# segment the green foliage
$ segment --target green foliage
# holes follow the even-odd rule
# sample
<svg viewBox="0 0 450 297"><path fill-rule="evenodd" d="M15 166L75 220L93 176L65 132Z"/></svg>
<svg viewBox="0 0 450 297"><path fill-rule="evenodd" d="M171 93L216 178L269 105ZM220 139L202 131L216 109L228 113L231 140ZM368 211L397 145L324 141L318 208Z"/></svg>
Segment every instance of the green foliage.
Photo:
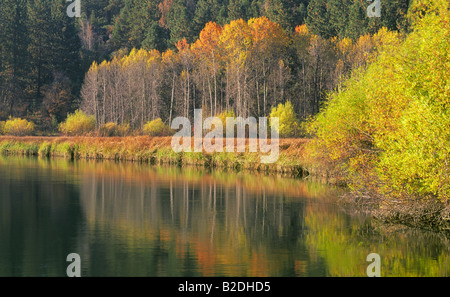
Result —
<svg viewBox="0 0 450 297"><path fill-rule="evenodd" d="M307 8L307 16L306 23L313 33L325 38L330 38L336 36L341 38L348 37L355 39L367 33L373 34L383 27L386 27L391 30L398 30L404 32L408 30L407 16L408 6L411 1L407 0L400 0L382 1L382 18L369 18L367 15L367 8L371 3L367 1L343 0L311 0Z"/></svg>
<svg viewBox="0 0 450 297"><path fill-rule="evenodd" d="M4 134L9 135L20 136L31 135L34 131L35 127L34 123L28 121L24 119L18 118L12 118L10 117L5 123L2 130L3 130Z"/></svg>
<svg viewBox="0 0 450 297"><path fill-rule="evenodd" d="M173 134L173 132L170 128L169 126L165 125L161 119L162 118L157 118L157 119L150 121L145 124L143 128L143 132L145 135L154 136L168 136Z"/></svg>
<svg viewBox="0 0 450 297"><path fill-rule="evenodd" d="M449 198L450 114L449 115L450 95L448 69L450 69L450 33L448 3L432 10L420 11L421 16L415 18L414 31L401 43L394 41L392 32L384 37L388 42L376 61L366 71L355 73L341 92L333 93L325 110L316 117L309 127L311 132L317 136L310 146L315 156L341 170L354 190L368 190L396 198L433 196L445 201Z"/></svg>
<svg viewBox="0 0 450 297"><path fill-rule="evenodd" d="M168 35L167 31L162 28L155 22L150 26L145 35L145 39L142 42L142 48L148 50L156 49L157 50L162 52L163 50L167 48L166 42L168 38L167 35Z"/></svg>
<svg viewBox="0 0 450 297"><path fill-rule="evenodd" d="M265 0L265 14L270 20L275 22L281 25L285 29L292 32L296 26L296 25L303 24L306 14L306 7L309 1L301 0Z"/></svg>
<svg viewBox="0 0 450 297"><path fill-rule="evenodd" d="M77 136L86 135L94 131L96 123L94 116L86 115L82 110L76 110L73 114L69 114L65 122L61 123L59 127L60 132L70 136Z"/></svg>
<svg viewBox="0 0 450 297"><path fill-rule="evenodd" d="M173 4L168 13L167 18L167 25L170 32L170 40L169 44L173 46L175 44L179 41L186 37L189 43L193 41L193 36L190 24L191 19L191 15L183 0L174 0Z"/></svg>
<svg viewBox="0 0 450 297"><path fill-rule="evenodd" d="M6 122L4 121L0 121L0 135L3 135L4 133L4 127Z"/></svg>
<svg viewBox="0 0 450 297"><path fill-rule="evenodd" d="M280 137L285 138L298 136L300 125L296 115L293 107L290 101L288 101L283 105L281 102L277 107L273 107L270 114L270 118L279 117L279 129L278 133Z"/></svg>
<svg viewBox="0 0 450 297"><path fill-rule="evenodd" d="M119 125L113 122L109 122L100 126L99 131L99 136L104 137L122 137L127 136L130 132L130 126L129 124L125 124Z"/></svg>
<svg viewBox="0 0 450 297"><path fill-rule="evenodd" d="M29 57L28 64L29 69L30 89L33 101L33 108L37 111L44 96L44 88L47 84L51 83L56 72L62 72L75 82L76 76L80 75L78 65L80 61L80 57L79 50L81 46L79 38L75 26L75 19L67 17L65 10L66 6L64 1L37 0L35 1L28 1L28 11L27 35L29 40L29 44L27 49Z"/></svg>
<svg viewBox="0 0 450 297"><path fill-rule="evenodd" d="M115 49L119 49L122 47L127 47L129 46L131 27L130 23L131 21L130 17L131 13L131 6L130 1L125 1L125 6L121 9L113 30L111 37L111 42L114 48Z"/></svg>
<svg viewBox="0 0 450 297"><path fill-rule="evenodd" d="M29 77L28 61L27 56L28 38L26 30L26 17L27 5L26 1L6 0L0 1L0 14L1 18L0 23L0 90L2 94L2 99L0 102L0 116L4 117L11 114L11 110L22 107L26 104L26 84Z"/></svg>

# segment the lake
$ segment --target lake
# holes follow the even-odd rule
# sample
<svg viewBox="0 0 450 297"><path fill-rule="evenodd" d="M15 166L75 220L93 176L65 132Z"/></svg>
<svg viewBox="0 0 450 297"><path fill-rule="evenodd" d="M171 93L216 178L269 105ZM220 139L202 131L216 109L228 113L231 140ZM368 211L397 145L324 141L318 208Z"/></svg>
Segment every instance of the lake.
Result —
<svg viewBox="0 0 450 297"><path fill-rule="evenodd" d="M397 226L387 226L374 222L367 215L355 214L337 203L341 190L316 182L243 172L238 173L191 168L164 167L133 163L119 163L108 161L72 161L61 159L0 157L0 276L66 276L67 254L79 253L81 261L81 276L366 276L367 255L374 252L380 255L382 276L448 276L450 271L449 260L450 242L443 234Z"/></svg>

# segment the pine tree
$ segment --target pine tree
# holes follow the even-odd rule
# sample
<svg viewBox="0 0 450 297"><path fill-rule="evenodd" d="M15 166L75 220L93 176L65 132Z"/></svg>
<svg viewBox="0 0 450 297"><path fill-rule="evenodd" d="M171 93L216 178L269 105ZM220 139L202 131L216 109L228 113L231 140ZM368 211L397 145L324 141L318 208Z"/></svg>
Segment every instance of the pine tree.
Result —
<svg viewBox="0 0 450 297"><path fill-rule="evenodd" d="M156 1L140 0L136 1L131 13L130 24L130 48L140 48L143 42L147 36L147 32L151 27L159 19L159 15L158 4Z"/></svg>
<svg viewBox="0 0 450 297"><path fill-rule="evenodd" d="M114 21L115 21L115 19L120 13L121 9L125 6L126 2L126 0L108 0L108 4L107 6L103 8L106 13L107 23L109 24ZM99 1L97 0L91 0L94 1Z"/></svg>
<svg viewBox="0 0 450 297"><path fill-rule="evenodd" d="M82 4L81 6L82 12L86 17L92 21L92 15L94 15L95 21L90 23L94 26L102 26L107 24L108 23L107 8L109 0L82 0Z"/></svg>
<svg viewBox="0 0 450 297"><path fill-rule="evenodd" d="M337 35L334 26L330 25L330 17L328 9L327 0L311 0L307 8L307 23L308 27L313 33L321 36L325 38L329 38Z"/></svg>
<svg viewBox="0 0 450 297"><path fill-rule="evenodd" d="M149 50L155 49L161 52L165 51L167 47L166 41L169 37L168 31L164 28L160 27L157 21L154 21L150 26L146 33L145 39L142 43L142 48Z"/></svg>
<svg viewBox="0 0 450 297"><path fill-rule="evenodd" d="M52 50L53 54L49 57L52 68L55 71L61 71L70 78L73 82L77 80L80 85L82 80L78 78L83 75L80 72L80 56L81 44L75 24L75 18L69 18L66 14L66 2L63 0L53 0L52 5L52 19L51 23L52 31Z"/></svg>
<svg viewBox="0 0 450 297"><path fill-rule="evenodd" d="M28 38L27 34L26 13L26 0L5 0L0 2L0 14L2 17L0 24L0 113L0 119L13 113L14 106L23 105L24 91L25 90L28 76L27 65L28 57L27 52Z"/></svg>
<svg viewBox="0 0 450 297"><path fill-rule="evenodd" d="M28 50L30 57L30 68L31 82L30 86L32 95L31 109L35 110L40 106L43 95L42 91L44 85L50 81L52 76L52 65L51 60L54 54L52 47L53 41L53 33L54 28L52 27L51 2L50 0L37 0L28 2L28 20L29 36L30 40Z"/></svg>
<svg viewBox="0 0 450 297"><path fill-rule="evenodd" d="M367 33L367 25L368 19L366 13L366 8L363 4L358 1L354 1L350 8L349 12L348 23L346 29L345 35L355 40L360 36Z"/></svg>
<svg viewBox="0 0 450 297"><path fill-rule="evenodd" d="M359 2L352 0L330 0L327 2L328 8L328 17L329 15L328 24L332 29L333 35L341 38L346 37L347 26L348 24L349 12L352 2Z"/></svg>
<svg viewBox="0 0 450 297"><path fill-rule="evenodd" d="M221 6L217 14L217 23L220 25L225 25L227 23L228 17L228 10L226 5L222 5L224 6Z"/></svg>
<svg viewBox="0 0 450 297"><path fill-rule="evenodd" d="M233 20L242 19L247 20L247 18L245 6L243 2L244 0L230 0L228 6L228 20L229 22Z"/></svg>
<svg viewBox="0 0 450 297"><path fill-rule="evenodd" d="M121 48L129 48L130 46L129 42L130 40L131 25L130 24L131 20L132 0L126 0L125 5L120 11L119 17L117 19L114 25L113 34L112 32L111 41L112 49L117 50Z"/></svg>
<svg viewBox="0 0 450 297"><path fill-rule="evenodd" d="M213 20L212 11L212 7L211 3L207 0L199 0L197 3L194 16L193 19L193 29L194 33L197 37L200 32L204 27L206 23Z"/></svg>
<svg viewBox="0 0 450 297"><path fill-rule="evenodd" d="M32 97L32 105L31 111L37 111L40 109L46 86L52 82L56 73L61 73L69 78L72 82L76 81L76 88L71 91L76 93L81 84L80 61L80 50L81 46L75 25L75 19L67 17L66 10L67 6L65 0L37 0L28 3L28 15L29 41L28 51L30 56L31 80L30 84Z"/></svg>
<svg viewBox="0 0 450 297"><path fill-rule="evenodd" d="M174 0L173 4L169 11L167 15L167 26L170 31L170 37L169 44L173 47L176 43L184 38L190 43L194 40L190 24L191 24L191 18L188 10L183 0Z"/></svg>
<svg viewBox="0 0 450 297"><path fill-rule="evenodd" d="M306 14L306 9L307 1L303 0L265 0L265 14L270 20L275 22L281 25L284 29L289 31L293 31L296 26L304 23L304 21Z"/></svg>
<svg viewBox="0 0 450 297"><path fill-rule="evenodd" d="M407 15L408 10L411 0L392 0L388 1L382 1L382 8L381 25L391 30L407 31L408 28Z"/></svg>

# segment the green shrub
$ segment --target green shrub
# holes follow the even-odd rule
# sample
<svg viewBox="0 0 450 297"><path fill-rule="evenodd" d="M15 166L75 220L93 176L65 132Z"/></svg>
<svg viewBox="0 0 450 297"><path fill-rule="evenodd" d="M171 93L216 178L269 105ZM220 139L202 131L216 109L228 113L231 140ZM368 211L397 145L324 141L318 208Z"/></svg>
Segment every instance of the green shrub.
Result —
<svg viewBox="0 0 450 297"><path fill-rule="evenodd" d="M69 114L65 122L61 123L59 127L60 132L64 133L65 135L74 136L86 135L90 133L95 130L96 121L94 116L87 115L80 110L76 110L74 114Z"/></svg>
<svg viewBox="0 0 450 297"><path fill-rule="evenodd" d="M161 119L159 118L158 118L154 120L146 123L143 128L143 132L145 135L154 136L168 136L173 134L173 132L170 128L169 126L165 125Z"/></svg>
<svg viewBox="0 0 450 297"><path fill-rule="evenodd" d="M4 133L4 127L6 122L4 121L0 121L0 135L3 135Z"/></svg>
<svg viewBox="0 0 450 297"><path fill-rule="evenodd" d="M129 124L125 124L119 125L115 123L111 122L105 124L100 126L99 131L99 136L104 137L121 137L126 136L129 134L130 130L130 126Z"/></svg>
<svg viewBox="0 0 450 297"><path fill-rule="evenodd" d="M300 125L296 115L293 107L290 101L287 101L284 105L280 103L277 107L273 107L270 114L270 118L277 117L279 118L279 132L278 130L279 137L285 138L298 136L299 132Z"/></svg>
<svg viewBox="0 0 450 297"><path fill-rule="evenodd" d="M35 127L34 123L28 121L24 119L18 118L12 118L10 117L4 124L2 129L4 134L9 135L20 136L31 135L34 131Z"/></svg>

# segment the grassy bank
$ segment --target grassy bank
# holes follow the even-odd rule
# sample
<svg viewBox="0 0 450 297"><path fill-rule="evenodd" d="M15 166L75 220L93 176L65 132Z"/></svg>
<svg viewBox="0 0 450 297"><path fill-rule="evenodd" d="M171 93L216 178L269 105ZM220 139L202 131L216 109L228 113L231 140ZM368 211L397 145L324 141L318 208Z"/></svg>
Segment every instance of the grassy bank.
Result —
<svg viewBox="0 0 450 297"><path fill-rule="evenodd" d="M187 152L175 153L171 146L171 137L149 137L145 136L131 137L19 137L2 136L0 140L0 154L7 155L16 155L37 156L45 158L56 157L61 157L75 160L80 159L92 159L141 162L153 164L170 164L179 166L190 165L212 168L231 168L237 170L248 170L279 174L297 177L305 177L312 174L318 176L324 174L306 163L303 151L304 144L309 140L301 139L281 139L279 157L276 163L270 164L261 164L261 152L248 152L243 153L233 152L216 153L196 152ZM246 146L248 150L248 140Z"/></svg>
<svg viewBox="0 0 450 297"><path fill-rule="evenodd" d="M305 151L306 139L281 139L279 147L279 158L275 164L261 164L261 153L200 153L174 152L171 146L171 137L149 137L145 136L131 137L24 137L0 136L0 155L37 156L41 158L64 158L74 160L83 159L100 160L128 161L152 164L168 164L176 166L198 166L204 168L210 168L231 169L237 171L261 172L267 174L275 174L292 177L311 177L323 179L330 183L336 183L335 179L327 174L332 170L322 163L322 166L311 164ZM434 199L397 200L391 201L380 195L361 197L351 192L342 201L347 204L369 213L380 222L406 225L426 229L450 230L450 209L446 204Z"/></svg>

